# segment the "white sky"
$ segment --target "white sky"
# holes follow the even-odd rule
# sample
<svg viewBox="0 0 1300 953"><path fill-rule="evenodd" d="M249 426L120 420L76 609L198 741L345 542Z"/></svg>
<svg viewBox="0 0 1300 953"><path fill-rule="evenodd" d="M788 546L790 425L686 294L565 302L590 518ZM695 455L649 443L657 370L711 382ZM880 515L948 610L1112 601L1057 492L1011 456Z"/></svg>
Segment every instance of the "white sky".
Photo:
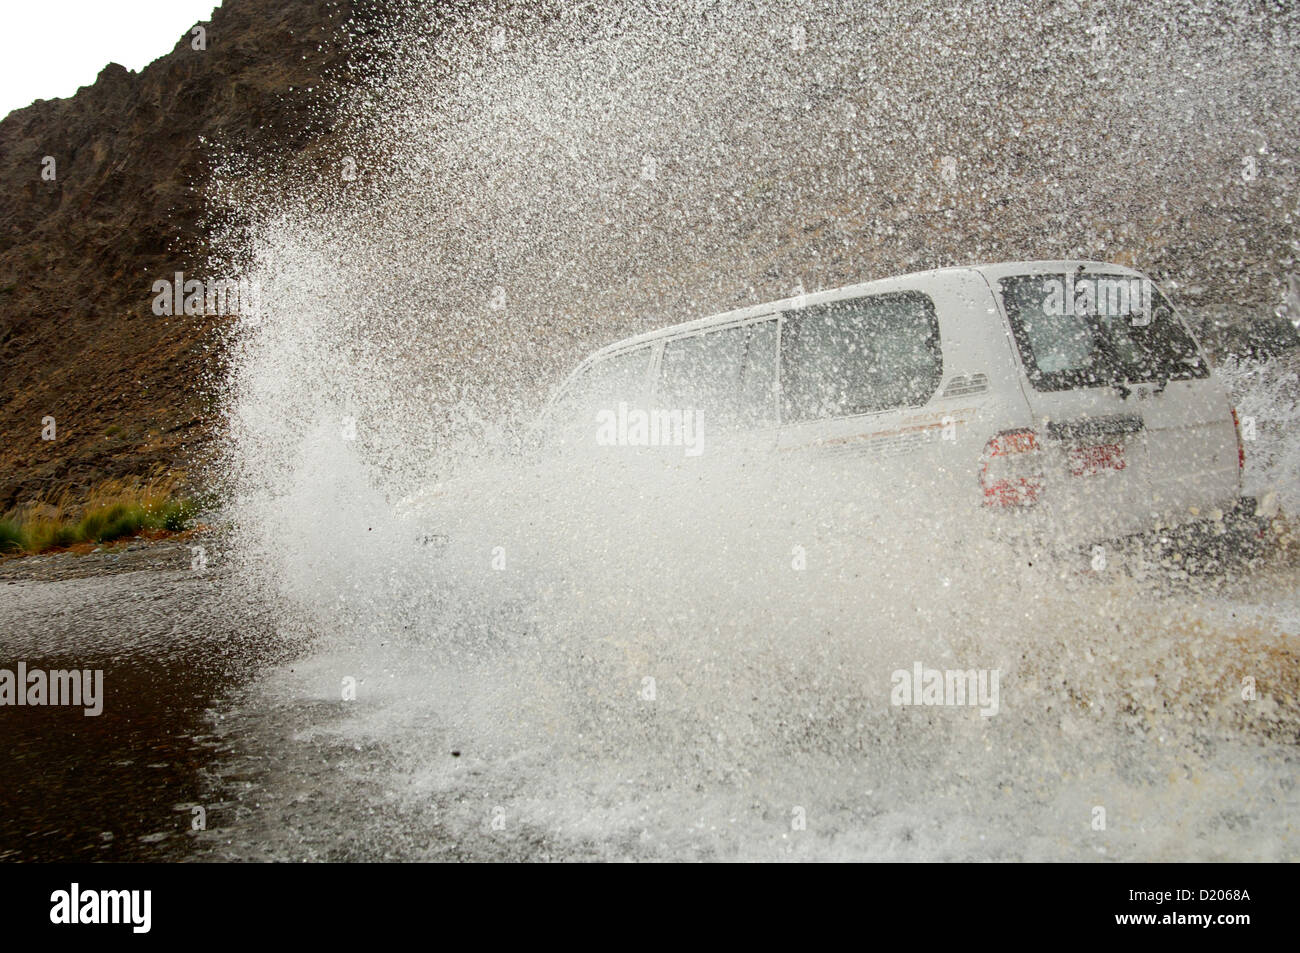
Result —
<svg viewBox="0 0 1300 953"><path fill-rule="evenodd" d="M38 99L64 98L73 95L80 86L91 84L106 64L116 62L136 72L169 51L194 24L208 20L220 0L0 0L0 118Z"/></svg>

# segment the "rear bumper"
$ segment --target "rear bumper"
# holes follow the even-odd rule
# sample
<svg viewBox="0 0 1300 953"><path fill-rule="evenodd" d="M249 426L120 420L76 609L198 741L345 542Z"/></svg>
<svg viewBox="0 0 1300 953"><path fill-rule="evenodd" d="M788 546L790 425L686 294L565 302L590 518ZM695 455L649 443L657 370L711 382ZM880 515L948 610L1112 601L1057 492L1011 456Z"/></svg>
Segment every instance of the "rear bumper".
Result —
<svg viewBox="0 0 1300 953"><path fill-rule="evenodd" d="M1127 557L1138 556L1163 562L1171 557L1174 561L1205 566L1223 566L1249 560L1259 555L1263 550L1268 520L1257 515L1258 505L1254 497L1241 497L1230 509L1217 516L1205 516L1173 526L1097 541L1083 549L1095 554L1095 547L1101 546L1127 561Z"/></svg>
<svg viewBox="0 0 1300 953"><path fill-rule="evenodd" d="M1243 496L1239 498L1232 507L1217 518L1211 516L1194 519L1174 527L1140 535L1185 538L1192 540L1207 538L1214 538L1233 533L1257 534L1262 528L1265 522L1257 516L1258 503L1254 497Z"/></svg>

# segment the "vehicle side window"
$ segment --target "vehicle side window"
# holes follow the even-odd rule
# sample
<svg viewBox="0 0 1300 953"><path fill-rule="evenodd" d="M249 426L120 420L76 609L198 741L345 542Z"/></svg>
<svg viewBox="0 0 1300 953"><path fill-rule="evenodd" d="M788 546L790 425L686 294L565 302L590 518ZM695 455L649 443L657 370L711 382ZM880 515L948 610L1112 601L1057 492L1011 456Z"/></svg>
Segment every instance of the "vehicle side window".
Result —
<svg viewBox="0 0 1300 953"><path fill-rule="evenodd" d="M921 293L908 291L828 303L788 313L782 339L782 420L792 422L832 418L922 405L931 398L942 378L942 358L938 323L933 300Z"/></svg>
<svg viewBox="0 0 1300 953"><path fill-rule="evenodd" d="M574 428L594 431L596 414L602 410L616 411L620 401L635 406L643 402L652 348L645 346L604 359L587 368L582 375L570 384L559 398L553 412L557 424L564 429Z"/></svg>
<svg viewBox="0 0 1300 953"><path fill-rule="evenodd" d="M739 392L749 328L739 327L671 340L665 343L662 359L660 380L655 402L657 406L669 409L694 409L714 431L733 429L736 422L740 396Z"/></svg>
<svg viewBox="0 0 1300 953"><path fill-rule="evenodd" d="M702 414L707 426L718 432L756 428L774 423L776 374L776 319L668 341L664 348L656 405L668 409L693 409Z"/></svg>

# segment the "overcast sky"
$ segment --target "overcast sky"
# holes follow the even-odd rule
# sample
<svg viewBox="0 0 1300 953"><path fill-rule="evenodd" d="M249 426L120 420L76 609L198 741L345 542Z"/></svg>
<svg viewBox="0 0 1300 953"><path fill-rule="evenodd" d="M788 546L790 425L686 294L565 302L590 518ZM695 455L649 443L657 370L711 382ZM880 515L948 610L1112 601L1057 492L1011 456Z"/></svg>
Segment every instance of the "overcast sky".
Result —
<svg viewBox="0 0 1300 953"><path fill-rule="evenodd" d="M104 66L113 61L137 72L157 58L167 54L194 23L208 20L220 0L0 0L0 117L40 99L64 98L73 95L80 86L91 84Z"/></svg>

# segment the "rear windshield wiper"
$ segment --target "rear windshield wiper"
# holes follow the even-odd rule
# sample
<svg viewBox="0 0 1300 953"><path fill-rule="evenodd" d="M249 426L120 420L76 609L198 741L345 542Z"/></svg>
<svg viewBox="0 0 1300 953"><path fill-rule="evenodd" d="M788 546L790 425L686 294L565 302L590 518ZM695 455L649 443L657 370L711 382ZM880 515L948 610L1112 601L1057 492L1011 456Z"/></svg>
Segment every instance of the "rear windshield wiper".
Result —
<svg viewBox="0 0 1300 953"><path fill-rule="evenodd" d="M1128 385L1124 366L1104 325L1096 315L1086 315L1085 319L1093 338L1094 344L1105 368L1109 372L1106 383L1118 391L1121 398L1126 401L1133 391Z"/></svg>

